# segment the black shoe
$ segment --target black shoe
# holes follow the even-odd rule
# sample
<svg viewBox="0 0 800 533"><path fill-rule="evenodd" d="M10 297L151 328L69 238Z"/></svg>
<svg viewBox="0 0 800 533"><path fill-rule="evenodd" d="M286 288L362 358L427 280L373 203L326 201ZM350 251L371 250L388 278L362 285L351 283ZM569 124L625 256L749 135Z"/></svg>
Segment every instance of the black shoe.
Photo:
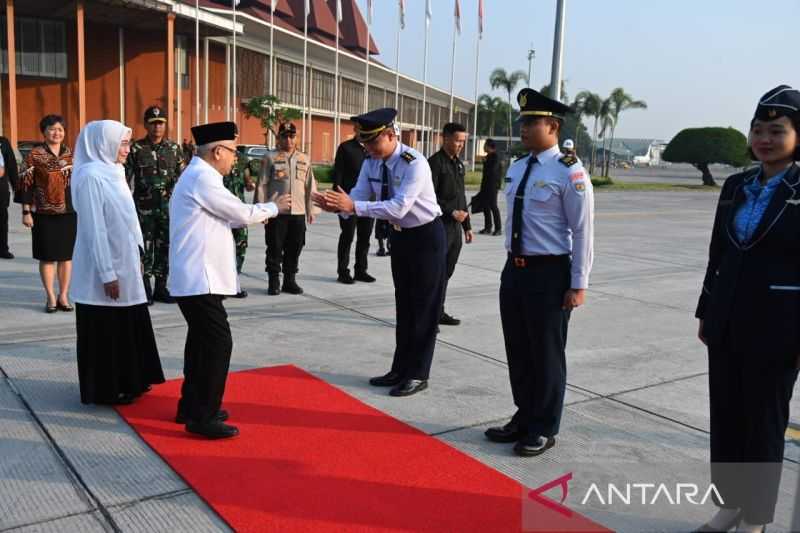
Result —
<svg viewBox="0 0 800 533"><path fill-rule="evenodd" d="M267 295L279 295L281 291L280 286L280 278L278 274L269 275L268 280L268 286Z"/></svg>
<svg viewBox="0 0 800 533"><path fill-rule="evenodd" d="M337 282L345 284L354 284L355 282L354 278L350 275L349 271L345 271L345 272L339 274L337 280Z"/></svg>
<svg viewBox="0 0 800 533"><path fill-rule="evenodd" d="M492 236L498 236L502 235L502 230L498 229L499 230L495 230L492 234Z"/></svg>
<svg viewBox="0 0 800 533"><path fill-rule="evenodd" d="M115 405L127 405L132 403L136 400L136 395L128 393L120 393L114 402L111 402Z"/></svg>
<svg viewBox="0 0 800 533"><path fill-rule="evenodd" d="M382 247L380 247L378 251L377 250L376 255L382 257L388 255L386 250Z"/></svg>
<svg viewBox="0 0 800 533"><path fill-rule="evenodd" d="M207 423L202 423L190 422L186 424L185 428L187 432L205 437L211 439L221 439L234 437L238 435L239 431L237 427L215 420Z"/></svg>
<svg viewBox="0 0 800 533"><path fill-rule="evenodd" d="M70 304L69 303L65 304L60 303L62 302L57 302L56 306L59 311L68 312L70 312L74 311L74 307Z"/></svg>
<svg viewBox="0 0 800 533"><path fill-rule="evenodd" d="M742 513L740 510L736 515L732 517L730 521L726 527L718 529L711 527L707 522L695 530L691 533L721 533L726 532L735 527L740 523L742 517Z"/></svg>
<svg viewBox="0 0 800 533"><path fill-rule="evenodd" d="M370 385L377 386L394 386L399 384L403 381L403 377L399 373L391 371L386 374L382 376L374 377L369 380Z"/></svg>
<svg viewBox="0 0 800 533"><path fill-rule="evenodd" d="M143 280L148 306L152 306L154 302L151 284L149 276L143 278Z"/></svg>
<svg viewBox="0 0 800 533"><path fill-rule="evenodd" d="M217 413L212 419L212 422L225 422L229 418L229 414L225 409L220 409ZM176 416L175 423L180 424L185 424L189 422L189 419L183 413L179 412Z"/></svg>
<svg viewBox="0 0 800 533"><path fill-rule="evenodd" d="M477 233L485 235L491 234L492 230L490 229L484 228Z"/></svg>
<svg viewBox="0 0 800 533"><path fill-rule="evenodd" d="M427 380L409 379L391 389L389 393L391 396L400 397L409 396L427 389L428 385Z"/></svg>
<svg viewBox="0 0 800 533"><path fill-rule="evenodd" d="M9 251L7 250L3 252L0 252L0 258L5 259L13 259L16 257Z"/></svg>
<svg viewBox="0 0 800 533"><path fill-rule="evenodd" d="M517 442L513 449L517 455L527 457L538 456L554 446L556 438L539 436L531 437L526 436Z"/></svg>
<svg viewBox="0 0 800 533"><path fill-rule="evenodd" d="M49 314L56 313L58 310L57 304L52 306L48 303L46 303L45 310L46 313Z"/></svg>
<svg viewBox="0 0 800 533"><path fill-rule="evenodd" d="M176 302L174 298L170 294L166 286L166 281L161 279L156 278L155 288L153 292L153 300L158 302L172 304Z"/></svg>
<svg viewBox="0 0 800 533"><path fill-rule="evenodd" d="M296 295L303 294L303 289L298 285L293 277L286 276L285 275L281 291L287 293Z"/></svg>
<svg viewBox="0 0 800 533"><path fill-rule="evenodd" d="M519 425L519 424L512 420L504 426L488 428L484 434L490 441L500 443L510 443L519 441L525 433Z"/></svg>
<svg viewBox="0 0 800 533"><path fill-rule="evenodd" d="M460 324L460 320L453 317L446 313L443 313L439 320L439 324L444 325L452 326L456 326Z"/></svg>
<svg viewBox="0 0 800 533"><path fill-rule="evenodd" d="M243 299L248 297L248 294L246 290L242 289L237 294L233 296L234 298Z"/></svg>
<svg viewBox="0 0 800 533"><path fill-rule="evenodd" d="M354 278L357 282L358 281L370 283L377 281L375 280L377 279L370 275L366 272L356 272Z"/></svg>

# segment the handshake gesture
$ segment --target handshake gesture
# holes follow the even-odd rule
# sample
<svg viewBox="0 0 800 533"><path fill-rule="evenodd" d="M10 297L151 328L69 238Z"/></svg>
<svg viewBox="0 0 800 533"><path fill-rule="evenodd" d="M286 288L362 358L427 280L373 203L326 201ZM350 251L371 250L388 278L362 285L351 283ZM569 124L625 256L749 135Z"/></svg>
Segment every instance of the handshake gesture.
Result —
<svg viewBox="0 0 800 533"><path fill-rule="evenodd" d="M354 202L349 196L341 187L337 185L335 190L330 190L312 193L312 201L314 205L325 211L332 212L338 212L346 214L353 214L355 211Z"/></svg>

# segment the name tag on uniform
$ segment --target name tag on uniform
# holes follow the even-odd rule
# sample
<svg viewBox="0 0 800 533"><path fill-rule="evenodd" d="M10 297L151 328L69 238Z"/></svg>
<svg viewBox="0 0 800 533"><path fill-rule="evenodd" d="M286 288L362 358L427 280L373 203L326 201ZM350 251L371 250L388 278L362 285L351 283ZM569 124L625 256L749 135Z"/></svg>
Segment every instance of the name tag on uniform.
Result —
<svg viewBox="0 0 800 533"><path fill-rule="evenodd" d="M368 178L369 183L370 182L377 183L381 183L381 179L375 178Z"/></svg>
<svg viewBox="0 0 800 533"><path fill-rule="evenodd" d="M399 176L395 176L393 179L393 182L395 186L399 186L402 180L403 179Z"/></svg>
<svg viewBox="0 0 800 533"><path fill-rule="evenodd" d="M504 180L504 182L508 183L512 182L512 178L510 177L505 177Z"/></svg>

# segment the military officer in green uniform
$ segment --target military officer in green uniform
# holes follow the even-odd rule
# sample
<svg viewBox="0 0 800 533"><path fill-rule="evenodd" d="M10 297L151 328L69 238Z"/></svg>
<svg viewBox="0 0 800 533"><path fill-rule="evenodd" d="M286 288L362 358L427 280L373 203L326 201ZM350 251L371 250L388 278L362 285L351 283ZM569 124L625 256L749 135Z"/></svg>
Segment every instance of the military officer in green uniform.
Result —
<svg viewBox="0 0 800 533"><path fill-rule="evenodd" d="M230 173L223 177L223 184L227 189L241 200L245 202L245 191L253 191L255 188L255 183L250 176L258 175L258 170L253 171L257 162L253 160L246 162L243 157L239 157L237 161L232 168ZM239 228L233 228L232 231L235 243L237 273L240 274L245 260L245 256L248 243L248 229L246 226ZM234 296L237 298L246 298L248 294L244 288L241 288L239 292Z"/></svg>
<svg viewBox="0 0 800 533"><path fill-rule="evenodd" d="M180 145L166 138L166 129L167 117L165 111L157 106L151 106L145 111L144 121L148 136L133 142L125 165L127 179L131 185L135 204L137 209L144 241L143 270L144 282L149 304L154 300L166 303L175 303L165 286L168 274L169 238L169 199L180 174L185 166L184 154ZM151 289L150 277L155 278L155 287Z"/></svg>

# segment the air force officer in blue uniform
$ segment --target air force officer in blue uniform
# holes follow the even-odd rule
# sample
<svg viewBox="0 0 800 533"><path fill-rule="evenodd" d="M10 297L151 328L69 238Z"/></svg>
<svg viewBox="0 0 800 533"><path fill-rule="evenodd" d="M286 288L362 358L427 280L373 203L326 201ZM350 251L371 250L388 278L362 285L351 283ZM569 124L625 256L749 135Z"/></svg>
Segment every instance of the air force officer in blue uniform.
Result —
<svg viewBox="0 0 800 533"><path fill-rule="evenodd" d="M593 258L593 192L589 175L575 156L561 154L558 144L558 134L569 107L526 87L518 95L521 119L521 141L531 154L516 160L508 169L505 190L509 214L506 227L511 229L506 235L507 260L501 277L500 310L513 397L517 410L509 424L486 430L486 436L494 442L516 442L514 452L522 456L539 455L554 445L563 407L566 382L565 350L569 317L572 309L583 304Z"/></svg>
<svg viewBox="0 0 800 533"><path fill-rule="evenodd" d="M315 203L327 211L337 212L344 217L354 215L388 221L393 227L390 237L392 274L395 287L396 313L396 349L389 373L369 380L373 386L391 386L390 395L407 396L426 389L432 360L446 278L446 237L428 163L423 155L400 142L394 120L397 113L395 109L385 108L350 118L358 125L358 138L369 154L362 166L356 184L348 196L341 188L314 196Z"/></svg>

